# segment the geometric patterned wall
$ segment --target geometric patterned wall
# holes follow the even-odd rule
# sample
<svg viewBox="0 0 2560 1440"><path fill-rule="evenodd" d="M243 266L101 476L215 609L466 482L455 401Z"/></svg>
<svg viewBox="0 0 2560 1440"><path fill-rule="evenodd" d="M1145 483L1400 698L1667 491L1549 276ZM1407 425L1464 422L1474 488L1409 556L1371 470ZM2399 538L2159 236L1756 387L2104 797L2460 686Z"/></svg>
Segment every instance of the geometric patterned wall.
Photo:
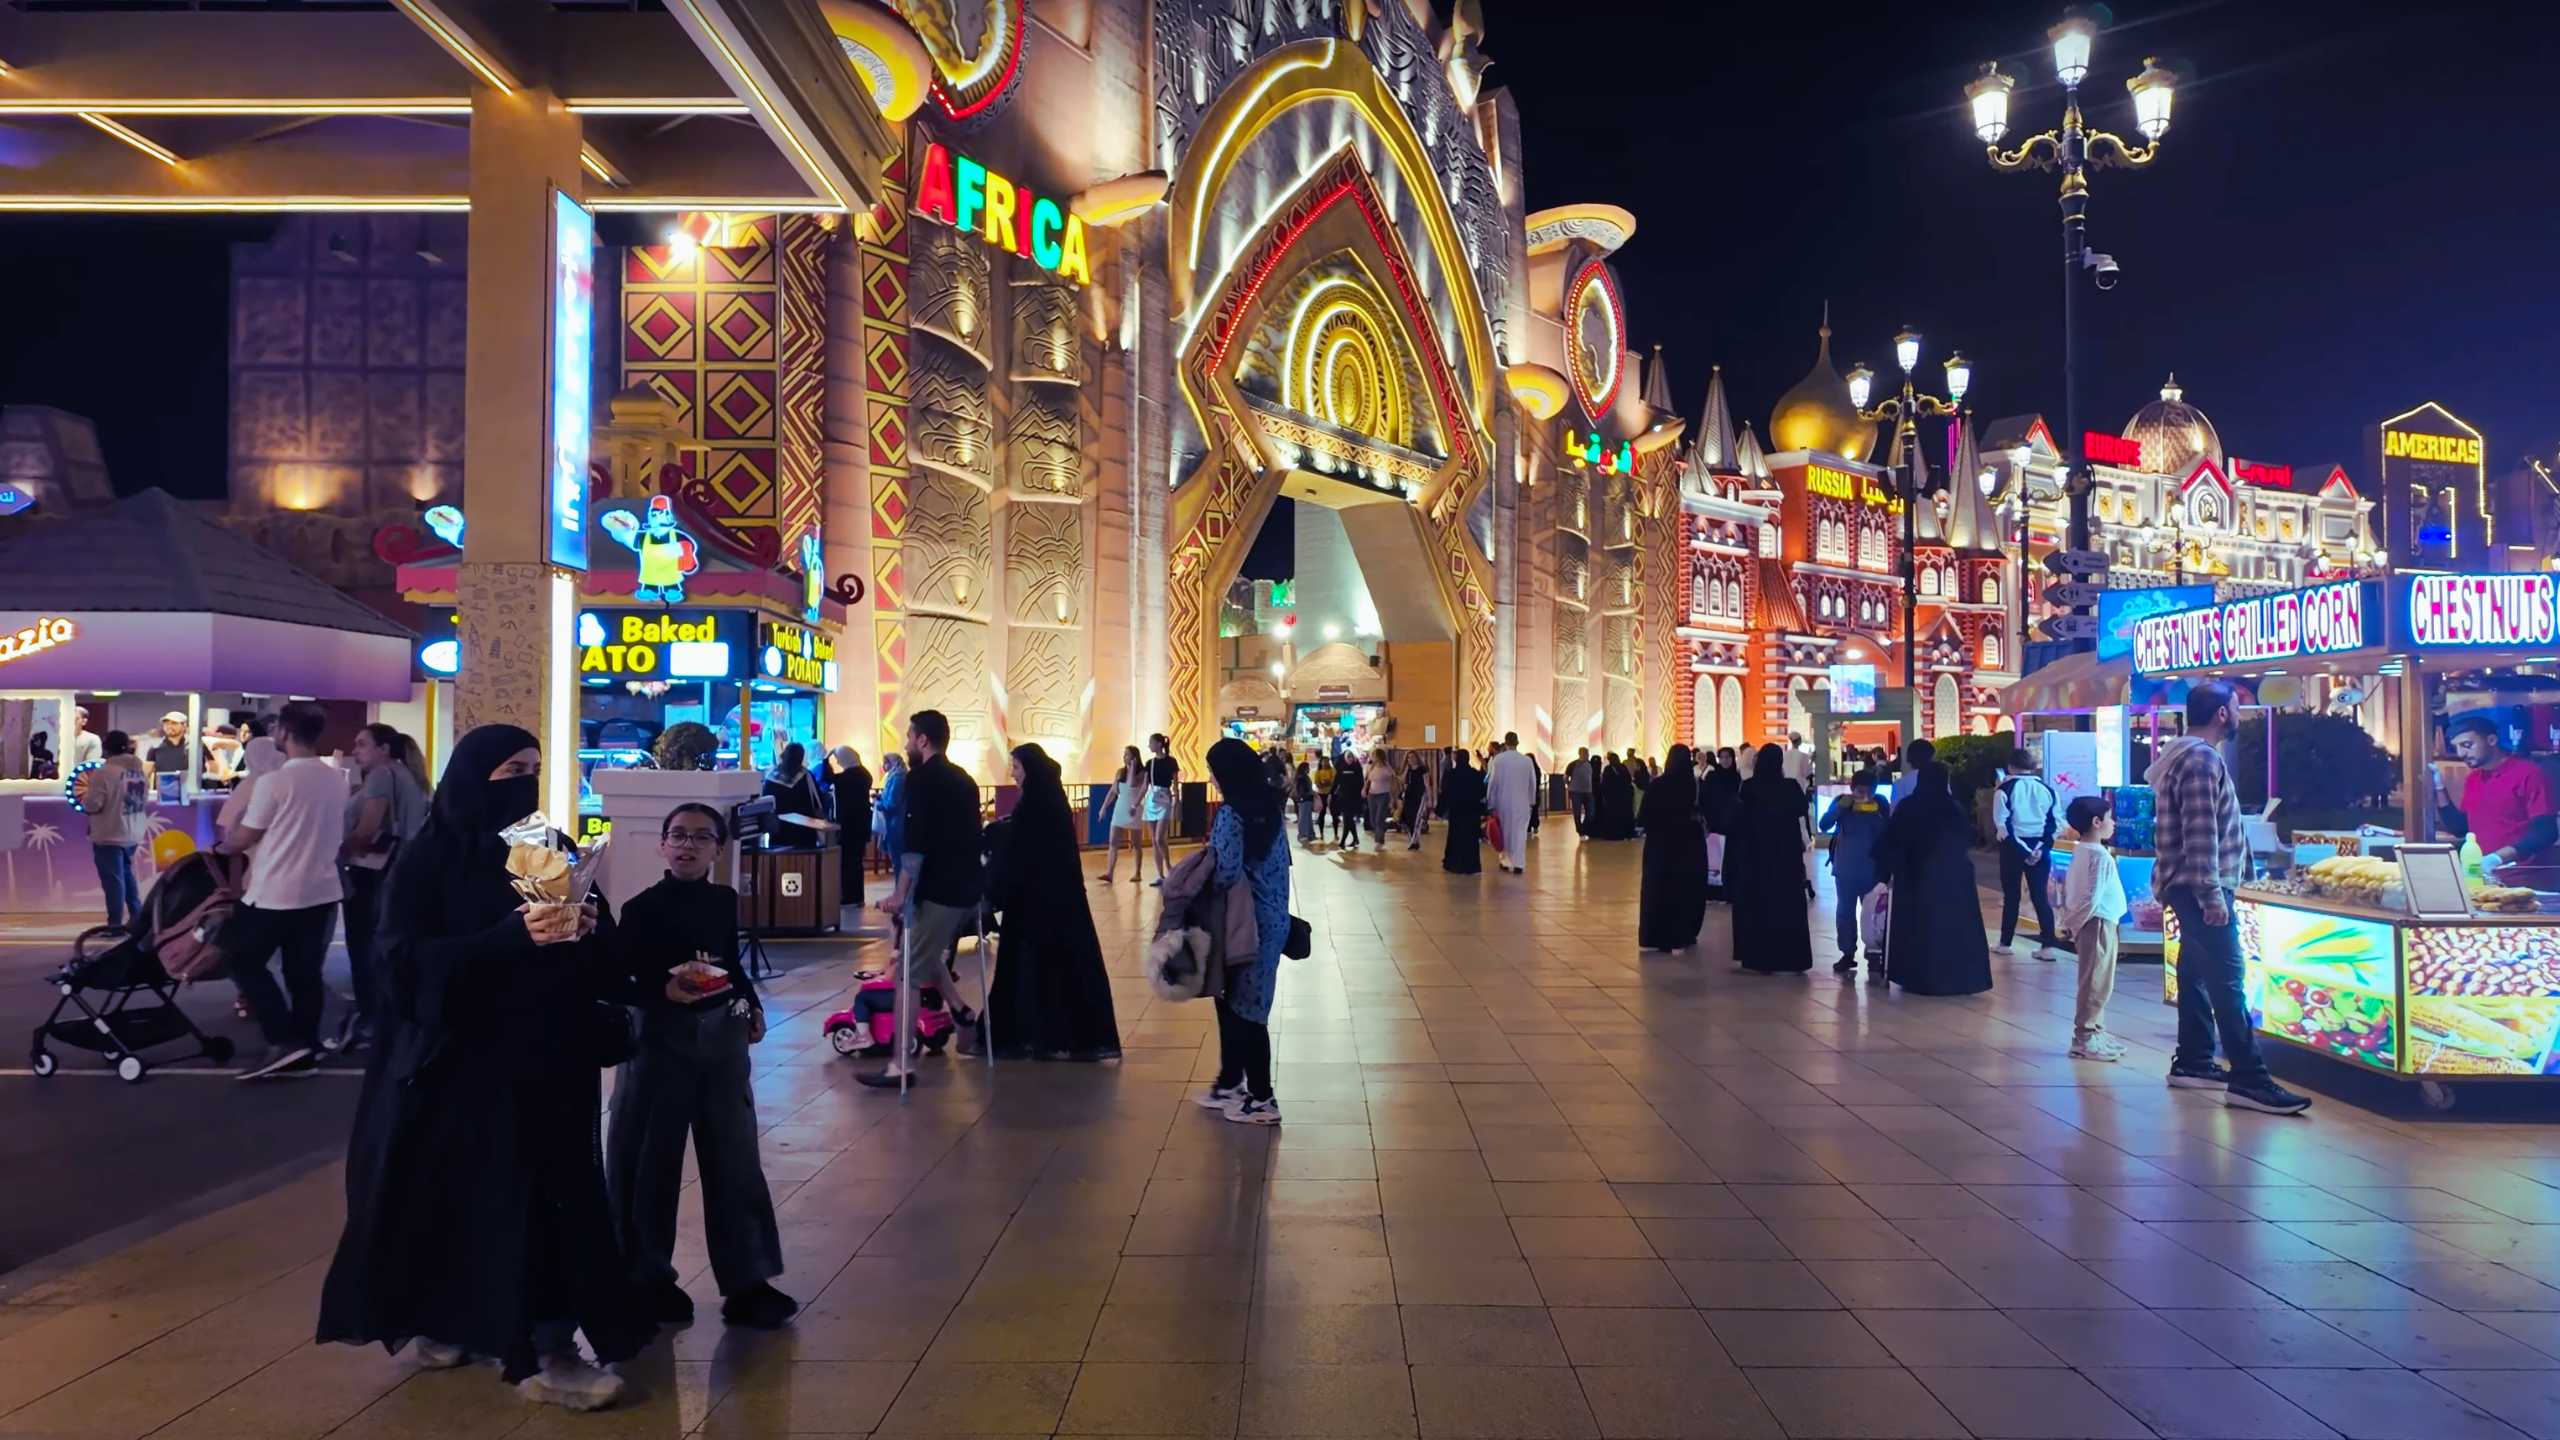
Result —
<svg viewBox="0 0 2560 1440"><path fill-rule="evenodd" d="M461 494L466 293L465 216L425 214L318 214L286 217L270 241L232 246L230 489L235 512L324 511L351 517L411 509L423 501L458 501Z"/></svg>
<svg viewBox="0 0 2560 1440"><path fill-rule="evenodd" d="M871 493L869 498L871 571L881 752L896 753L903 750L906 708L902 703L907 648L904 538L910 505L909 410L912 336L908 324L909 222L904 181L907 161L901 152L884 169L882 201L863 217L858 229L864 394Z"/></svg>
<svg viewBox="0 0 2560 1440"><path fill-rule="evenodd" d="M667 246L633 246L625 252L622 293L622 384L647 388L674 407L677 424L704 448L686 457L684 496L738 547L763 558L797 557L797 539L817 526L821 496L818 428L823 398L824 229L814 216L765 216L754 219L736 245L679 252Z"/></svg>

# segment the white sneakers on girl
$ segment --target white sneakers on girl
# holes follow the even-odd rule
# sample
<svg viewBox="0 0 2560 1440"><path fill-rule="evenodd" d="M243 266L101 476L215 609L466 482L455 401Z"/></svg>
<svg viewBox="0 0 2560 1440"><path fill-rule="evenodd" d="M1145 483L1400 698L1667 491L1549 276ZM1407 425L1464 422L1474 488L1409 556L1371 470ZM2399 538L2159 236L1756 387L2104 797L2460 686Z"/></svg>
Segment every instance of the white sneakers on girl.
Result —
<svg viewBox="0 0 2560 1440"><path fill-rule="evenodd" d="M544 1357L541 1370L517 1383L518 1392L530 1402L556 1405L575 1411L590 1411L607 1407L621 1396L625 1385L621 1377L591 1363L573 1352Z"/></svg>

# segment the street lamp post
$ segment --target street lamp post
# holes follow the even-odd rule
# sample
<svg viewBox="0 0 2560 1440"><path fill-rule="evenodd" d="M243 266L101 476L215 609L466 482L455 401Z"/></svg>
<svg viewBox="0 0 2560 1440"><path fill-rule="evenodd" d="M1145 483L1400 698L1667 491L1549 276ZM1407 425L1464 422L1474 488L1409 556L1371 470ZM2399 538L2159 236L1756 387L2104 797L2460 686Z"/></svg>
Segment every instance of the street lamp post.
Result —
<svg viewBox="0 0 2560 1440"><path fill-rule="evenodd" d="M2012 448L2009 456L2018 526L2017 547L2018 569L2014 580L2016 621L2014 634L2023 675L2025 646L2028 638L2029 551L2032 521L2027 465L2032 453L2029 445L2022 442Z"/></svg>
<svg viewBox="0 0 2560 1440"><path fill-rule="evenodd" d="M1915 685L1916 541L1916 511L1925 498L1920 492L1922 472L1915 421L1923 415L1953 420L1971 379L1971 363L1957 350L1943 362L1948 395L1945 400L1916 390L1912 377L1920 356L1922 336L1907 326L1894 336L1894 357L1903 377L1898 395L1869 406L1875 372L1861 361L1846 376L1853 404L1860 419L1871 422L1890 419L1895 423L1897 442L1905 463L1897 482L1906 515L1900 567L1904 590L1903 621L1903 684L1907 694Z"/></svg>
<svg viewBox="0 0 2560 1440"><path fill-rule="evenodd" d="M2092 487L2079 412L2077 301L2083 271L2102 289L2112 288L2118 271L2112 257L2092 252L2087 245L2088 171L2094 168L2139 169L2150 165L2169 126L2177 76L2148 57L2139 75L2126 82L2143 145L2085 126L2077 93L2088 74L2098 25L2088 14L2074 10L2048 32L2056 75L2065 92L2063 116L2057 128L2030 137L2010 151L1999 147L2009 128L2009 100L2016 81L1989 62L1965 91L1977 135L1996 171L2061 170L2059 201L2063 221L2064 439L2067 449L2068 549L2084 550L2090 547L2088 495Z"/></svg>

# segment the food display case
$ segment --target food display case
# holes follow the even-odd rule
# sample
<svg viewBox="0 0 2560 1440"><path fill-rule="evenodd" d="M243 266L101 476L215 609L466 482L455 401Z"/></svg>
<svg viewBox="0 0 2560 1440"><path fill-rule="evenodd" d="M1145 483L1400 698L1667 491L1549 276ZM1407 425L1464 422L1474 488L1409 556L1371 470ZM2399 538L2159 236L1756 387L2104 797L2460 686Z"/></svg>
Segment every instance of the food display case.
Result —
<svg viewBox="0 0 2560 1440"><path fill-rule="evenodd" d="M2358 1068L2430 1082L2454 1079L2560 1077L2560 914L2480 913L2464 918L2423 918L2374 902L2320 893L2282 893L2251 885L2235 894L2234 909L2244 966L2243 987L2253 1025L2262 1035ZM2173 912L2166 917L2164 991L2173 1004L2177 998L2177 927ZM2450 1104L2450 1093L2431 1085L2429 1103Z"/></svg>

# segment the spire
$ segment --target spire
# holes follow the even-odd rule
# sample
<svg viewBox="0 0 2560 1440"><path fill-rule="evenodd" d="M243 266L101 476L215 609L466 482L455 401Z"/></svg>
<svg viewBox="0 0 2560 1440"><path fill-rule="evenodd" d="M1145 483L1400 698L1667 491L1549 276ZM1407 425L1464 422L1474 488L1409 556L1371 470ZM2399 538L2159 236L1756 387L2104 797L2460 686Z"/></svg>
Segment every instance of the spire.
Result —
<svg viewBox="0 0 2560 1440"><path fill-rule="evenodd" d="M1914 547L1944 547L1946 543L1943 529L1938 518L1938 510L1934 496L1924 494L1917 500L1917 509L1914 515Z"/></svg>
<svg viewBox="0 0 2560 1440"><path fill-rule="evenodd" d="M1711 371L1693 453L1701 454L1705 465L1717 468L1730 468L1734 462L1735 444L1734 427L1721 378L1721 366L1714 366Z"/></svg>
<svg viewBox="0 0 2560 1440"><path fill-rule="evenodd" d="M1955 475L1950 480L1951 509L1948 528L1950 542L1958 549L1999 555L2003 548L1999 522L1981 488L1978 478L1980 464L1969 411L1959 422L1960 436Z"/></svg>
<svg viewBox="0 0 2560 1440"><path fill-rule="evenodd" d="M2160 396L2163 401L2178 402L2183 400L2183 387L2177 382L2174 372L2170 372L2160 392Z"/></svg>
<svg viewBox="0 0 2560 1440"><path fill-rule="evenodd" d="M1644 404L1658 415L1670 415L1674 411L1661 344L1653 347L1647 370L1643 391Z"/></svg>
<svg viewBox="0 0 2560 1440"><path fill-rule="evenodd" d="M1749 480L1764 481L1770 477L1763 450L1746 420L1736 445L1733 469Z"/></svg>

